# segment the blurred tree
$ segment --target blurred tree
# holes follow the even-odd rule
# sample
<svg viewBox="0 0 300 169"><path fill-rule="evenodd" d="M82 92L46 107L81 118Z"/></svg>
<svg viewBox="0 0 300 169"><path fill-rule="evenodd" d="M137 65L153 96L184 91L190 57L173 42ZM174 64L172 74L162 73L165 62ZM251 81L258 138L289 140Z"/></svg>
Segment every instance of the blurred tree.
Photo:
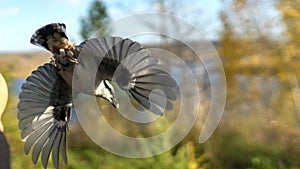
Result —
<svg viewBox="0 0 300 169"><path fill-rule="evenodd" d="M289 160L299 156L300 150L294 149L293 154L285 155L289 145L295 145L290 141L282 141L282 138L288 137L294 133L299 133L299 100L295 99L299 94L299 57L300 51L296 46L300 46L300 42L297 37L300 35L300 27L299 20L300 12L299 1L267 1L251 0L228 0L224 2L224 7L220 16L224 29L221 34L220 46L218 50L223 62L227 81L227 100L226 104L224 126L220 127L215 140L211 146L212 151L219 167L223 168L291 168L298 165L297 159L296 161ZM216 138L229 132L237 133L231 137ZM217 148L221 140L223 144L221 149ZM237 160L241 155L244 159ZM250 155L247 157L242 153ZM233 150L238 153L231 152ZM224 149L226 146L228 150Z"/></svg>
<svg viewBox="0 0 300 169"><path fill-rule="evenodd" d="M211 13L211 10L207 10L207 6L203 6L200 1L190 3L180 0L149 0L141 2L136 2L133 0L127 1L110 1L109 3L118 8L118 13L125 15L138 13L145 12L155 12L172 15L176 17L169 19L164 18L166 17L161 17L156 20L152 18L150 19L146 17L140 18L140 20L142 23L141 27L145 26L156 32L159 32L159 34L155 34L155 37L151 37L151 41L146 42L150 45L153 45L155 47L159 46L160 48L165 49L179 56L190 59L191 58L195 59L194 57L190 57L190 53L187 54L188 48L182 43L174 38L175 37L165 36L168 35L173 34L182 39L186 39L198 42L204 39L196 39L191 30L176 19L175 18L183 19L188 22L201 29L205 34L211 38L215 32L219 31L217 26L215 26L219 24L217 17L210 17ZM215 22L211 22L212 19Z"/></svg>
<svg viewBox="0 0 300 169"><path fill-rule="evenodd" d="M220 17L223 24L223 29L220 40L220 44L218 51L223 61L227 81L229 89L228 92L230 98L230 96L237 101L242 101L236 98L246 96L244 95L239 95L237 89L241 83L241 78L246 78L256 80L252 77L262 76L260 77L268 78L277 75L278 69L281 69L282 62L280 57L276 57L278 51L277 50L280 37L280 32L273 32L272 29L277 26L278 22L267 22L267 24L262 24L261 20L277 20L276 16L260 15L261 21L257 19L256 12L263 8L264 3L257 0L250 1L244 0L232 0L230 1L226 1L225 6L221 12ZM273 40L274 34L279 34L277 40ZM272 4L268 4L269 11L273 7ZM254 101L256 100L250 99Z"/></svg>
<svg viewBox="0 0 300 169"><path fill-rule="evenodd" d="M102 1L98 0L96 0L91 3L88 13L88 16L81 19L81 33L80 31L81 36L83 39L87 39L97 31L98 36L99 35L104 35L108 34L109 30L106 30L104 26L108 23L109 23L110 19L107 13L106 8Z"/></svg>
<svg viewBox="0 0 300 169"><path fill-rule="evenodd" d="M300 42L299 38L300 32L300 2L297 0L290 0L288 1L280 0L278 4L278 8L282 15L283 20L285 24L286 30L285 34L286 40L283 44L281 48L281 53L284 63L285 61L287 73L290 76L286 76L286 78L289 82L291 88L294 101L295 108L300 118L300 89L299 84L300 80L300 65L299 67L300 59L300 48L299 50Z"/></svg>

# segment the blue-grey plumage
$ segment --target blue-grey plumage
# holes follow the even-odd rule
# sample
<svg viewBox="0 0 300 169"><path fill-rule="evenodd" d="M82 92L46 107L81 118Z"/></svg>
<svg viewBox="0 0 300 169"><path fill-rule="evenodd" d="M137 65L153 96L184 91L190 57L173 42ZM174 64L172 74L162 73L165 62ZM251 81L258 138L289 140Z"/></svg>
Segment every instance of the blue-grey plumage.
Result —
<svg viewBox="0 0 300 169"><path fill-rule="evenodd" d="M108 101L117 109L119 105L118 101L115 95L114 89L110 82L113 81L131 97L148 110L151 106L151 111L156 114L163 115L162 109L172 109L172 101L176 99L176 95L174 91L176 85L175 81L169 74L164 71L156 58L152 56L151 51L144 48L138 43L131 40L118 37L107 37L93 38L83 42L77 46L68 40L66 33L66 26L61 23L54 23L45 26L37 30L32 37L30 42L35 45L41 46L48 50L53 54L51 62L41 66L28 77L19 96L18 110L19 128L21 131L21 138L25 143L24 150L27 155L32 149L32 160L35 165L41 155L42 165L47 168L48 160L52 152L52 160L55 168L59 168L59 151L65 163L67 164L66 142L66 132L71 111L72 103L72 93L84 93L104 98ZM73 81L85 77L79 77L80 72L92 67L92 64L96 65L94 81L91 88L83 84L79 84L74 86ZM155 89L159 89L165 93L163 94ZM73 73L76 66L78 72Z"/></svg>
<svg viewBox="0 0 300 169"><path fill-rule="evenodd" d="M48 159L51 150L55 157L60 151L66 164L67 162L66 147L66 131L68 122L70 115L70 110L72 103L71 88L62 78L59 74L57 68L53 65L49 63L41 66L28 77L22 87L22 91L19 97L20 101L18 104L18 110L19 128L21 131L21 138L25 143L24 150L27 155L32 148L32 160L34 164L36 164L39 156L42 152L42 163L45 169L47 167ZM58 157L52 158L54 166L58 169Z"/></svg>
<svg viewBox="0 0 300 169"><path fill-rule="evenodd" d="M167 73L161 69L161 66L156 58L152 56L150 51L142 47L140 44L129 39L123 39L119 37L105 37L101 38L93 38L88 40L83 47L81 51L80 56L78 59L78 63L83 69L95 61L97 66L99 65L96 77L96 85L99 84L103 80L110 80L116 82L120 88L126 91L130 97L134 99L141 104L144 108L148 109L152 106L152 112L158 114L162 114L161 108L172 109L172 105L170 101L177 99L174 90L176 86L175 80ZM168 99L166 105L162 104L165 96ZM157 89L164 91L164 95L154 90ZM155 98L153 99L149 98L150 94Z"/></svg>

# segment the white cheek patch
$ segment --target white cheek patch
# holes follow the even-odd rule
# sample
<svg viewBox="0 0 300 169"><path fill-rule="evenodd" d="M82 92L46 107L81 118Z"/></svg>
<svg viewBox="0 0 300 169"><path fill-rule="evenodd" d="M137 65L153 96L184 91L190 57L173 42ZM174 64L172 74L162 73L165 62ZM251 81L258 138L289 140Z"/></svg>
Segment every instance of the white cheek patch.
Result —
<svg viewBox="0 0 300 169"><path fill-rule="evenodd" d="M104 83L106 82L102 81L101 81L100 85L96 88L95 93L96 96L100 96L105 98L111 100L112 97L113 99L113 96L110 90L106 88ZM106 84L111 86L108 86L112 88L112 86L109 84L108 83Z"/></svg>
<svg viewBox="0 0 300 169"><path fill-rule="evenodd" d="M95 91L95 95L100 96L102 96L104 93L105 85L104 87L104 83L102 80L101 82L98 87L97 87Z"/></svg>

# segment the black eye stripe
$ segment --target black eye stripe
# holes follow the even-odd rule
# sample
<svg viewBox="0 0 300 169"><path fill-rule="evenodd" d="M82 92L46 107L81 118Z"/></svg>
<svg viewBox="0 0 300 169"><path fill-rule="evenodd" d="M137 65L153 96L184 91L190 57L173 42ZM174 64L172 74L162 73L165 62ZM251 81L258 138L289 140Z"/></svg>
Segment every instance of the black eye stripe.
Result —
<svg viewBox="0 0 300 169"><path fill-rule="evenodd" d="M111 92L109 93L113 93L112 90L108 85L106 81L107 80L104 80L104 84L106 88Z"/></svg>

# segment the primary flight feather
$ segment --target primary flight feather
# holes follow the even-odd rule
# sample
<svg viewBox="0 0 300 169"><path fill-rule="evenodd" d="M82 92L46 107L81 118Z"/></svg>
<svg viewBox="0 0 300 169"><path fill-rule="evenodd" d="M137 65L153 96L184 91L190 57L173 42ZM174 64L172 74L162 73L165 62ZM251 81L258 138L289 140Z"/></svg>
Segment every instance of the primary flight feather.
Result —
<svg viewBox="0 0 300 169"><path fill-rule="evenodd" d="M172 108L171 101L176 99L176 95L174 91L176 84L173 78L162 69L157 59L152 56L150 51L144 48L138 43L131 40L118 37L107 37L93 38L85 41L78 45L71 43L66 35L66 26L62 23L53 23L42 27L35 32L31 38L30 42L35 45L41 46L49 51L53 54L52 61L41 66L28 77L22 87L22 91L19 96L18 111L19 128L21 131L21 138L25 143L24 150L27 155L32 150L32 160L35 165L40 155L43 167L47 168L48 160L51 153L54 167L59 169L59 153L67 165L66 138L66 134L72 106L73 105L72 94L81 92L103 98L110 102L116 108L118 108L118 101L115 97L114 89L110 82L113 81L133 99L154 113L161 115L163 108L168 109ZM91 61L97 65L94 83L92 89L87 88L83 85L77 88L71 85L74 78L82 78L74 75L74 69L76 65L80 67L79 71L83 71L90 66ZM167 97L166 104L163 104L160 100ZM163 94L154 89L163 90Z"/></svg>

